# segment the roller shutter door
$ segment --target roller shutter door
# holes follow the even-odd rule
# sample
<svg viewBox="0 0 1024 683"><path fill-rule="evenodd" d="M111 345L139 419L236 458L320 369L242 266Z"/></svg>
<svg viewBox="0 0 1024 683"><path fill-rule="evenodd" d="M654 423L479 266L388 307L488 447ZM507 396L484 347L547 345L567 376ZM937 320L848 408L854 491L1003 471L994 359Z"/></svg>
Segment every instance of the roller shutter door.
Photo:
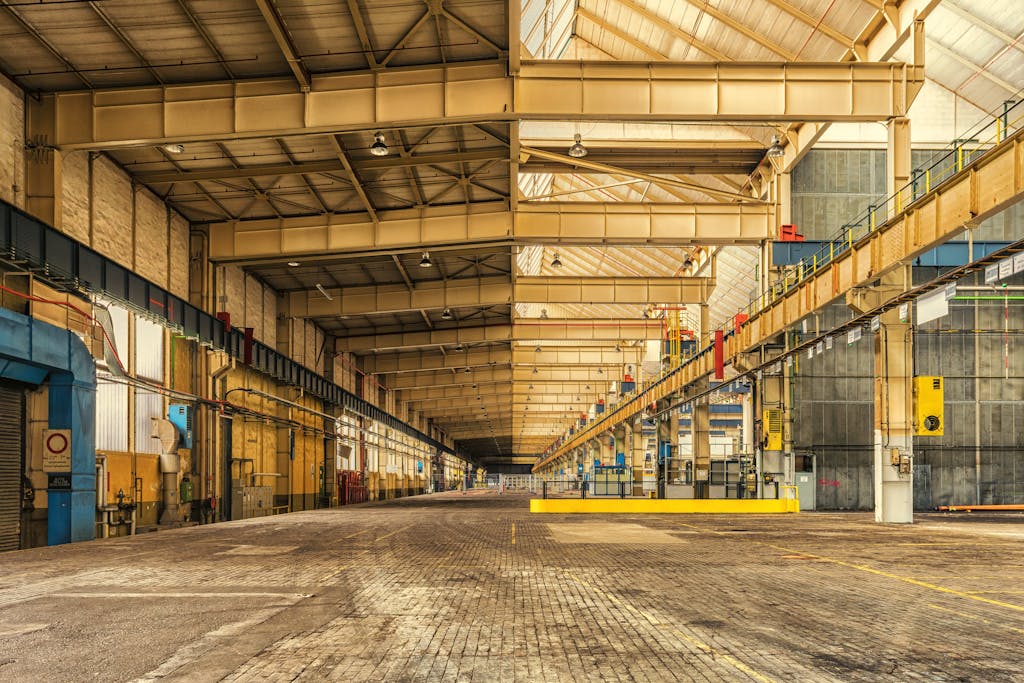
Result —
<svg viewBox="0 0 1024 683"><path fill-rule="evenodd" d="M23 463L24 390L0 383L0 551L17 550L20 546L20 525Z"/></svg>

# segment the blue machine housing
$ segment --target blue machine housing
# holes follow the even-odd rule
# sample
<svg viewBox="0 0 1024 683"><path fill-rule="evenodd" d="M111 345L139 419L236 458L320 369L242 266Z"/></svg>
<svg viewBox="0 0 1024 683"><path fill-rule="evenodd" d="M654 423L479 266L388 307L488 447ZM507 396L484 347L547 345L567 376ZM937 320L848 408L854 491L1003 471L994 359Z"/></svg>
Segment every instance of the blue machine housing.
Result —
<svg viewBox="0 0 1024 683"><path fill-rule="evenodd" d="M179 433L180 437L179 446L182 448L191 449L193 444L193 410L192 406L185 404L170 404L168 407L168 420L175 426Z"/></svg>

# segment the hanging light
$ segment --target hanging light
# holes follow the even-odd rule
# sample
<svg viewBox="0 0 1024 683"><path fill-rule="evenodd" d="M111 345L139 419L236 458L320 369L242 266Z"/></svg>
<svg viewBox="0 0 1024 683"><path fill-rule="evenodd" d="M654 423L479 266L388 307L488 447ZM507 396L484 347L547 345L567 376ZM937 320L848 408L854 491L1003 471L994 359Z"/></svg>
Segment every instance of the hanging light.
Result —
<svg viewBox="0 0 1024 683"><path fill-rule="evenodd" d="M590 386L588 383L585 387L585 390L590 390Z"/></svg>
<svg viewBox="0 0 1024 683"><path fill-rule="evenodd" d="M540 319L548 319L548 316L547 309L542 309L540 315Z"/></svg>
<svg viewBox="0 0 1024 683"><path fill-rule="evenodd" d="M441 319L447 321L452 320L454 316L450 308L446 307L442 312Z"/></svg>
<svg viewBox="0 0 1024 683"><path fill-rule="evenodd" d="M771 158L776 158L784 156L785 153L778 136L774 135L772 136L771 144L766 153L766 157Z"/></svg>
<svg viewBox="0 0 1024 683"><path fill-rule="evenodd" d="M389 150L382 132L379 131L374 134L374 140L369 149L371 155L379 157L387 156L389 154Z"/></svg>
<svg viewBox="0 0 1024 683"><path fill-rule="evenodd" d="M169 153L176 154L182 154L185 150L185 145L178 143L167 143L169 144L162 145L162 149Z"/></svg>
<svg viewBox="0 0 1024 683"><path fill-rule="evenodd" d="M539 345L535 347L535 352L539 352L538 353L542 351L542 349L540 345Z"/></svg>
<svg viewBox="0 0 1024 683"><path fill-rule="evenodd" d="M427 268L434 267L430 257L429 252L424 251L422 254L421 260L418 265L422 268Z"/></svg>
<svg viewBox="0 0 1024 683"><path fill-rule="evenodd" d="M588 153L587 149L581 144L581 135L577 132L574 137L574 143L568 150L568 155L573 158L580 158L585 157Z"/></svg>
<svg viewBox="0 0 1024 683"><path fill-rule="evenodd" d="M534 388L533 384L530 384L529 387L530 390L533 390Z"/></svg>
<svg viewBox="0 0 1024 683"><path fill-rule="evenodd" d="M532 371L532 374L538 374L539 372L537 367L534 367Z"/></svg>
<svg viewBox="0 0 1024 683"><path fill-rule="evenodd" d="M598 367L597 374L604 374L603 368Z"/></svg>
<svg viewBox="0 0 1024 683"><path fill-rule="evenodd" d="M692 268L694 262L690 254L687 254L684 259L682 265L684 269Z"/></svg>
<svg viewBox="0 0 1024 683"><path fill-rule="evenodd" d="M562 267L562 263L559 256L559 252L555 252L554 256L551 263L551 267L556 269Z"/></svg>
<svg viewBox="0 0 1024 683"><path fill-rule="evenodd" d="M620 345L618 344L617 343L614 350L617 352L621 352L622 350Z"/></svg>

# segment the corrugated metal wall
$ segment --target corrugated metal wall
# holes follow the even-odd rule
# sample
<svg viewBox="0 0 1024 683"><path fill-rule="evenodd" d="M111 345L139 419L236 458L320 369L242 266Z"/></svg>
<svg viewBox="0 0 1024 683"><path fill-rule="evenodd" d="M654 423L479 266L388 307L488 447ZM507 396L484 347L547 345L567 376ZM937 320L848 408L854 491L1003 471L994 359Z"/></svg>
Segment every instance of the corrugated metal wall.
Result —
<svg viewBox="0 0 1024 683"><path fill-rule="evenodd" d="M163 397L159 394L137 388L135 398L135 436L136 442L135 451L139 453L159 453L160 448L158 439L152 438L152 425L151 418L163 418Z"/></svg>
<svg viewBox="0 0 1024 683"><path fill-rule="evenodd" d="M136 315L135 354L135 373L140 377L162 383L164 379L164 358L163 349L164 331L162 327Z"/></svg>
<svg viewBox="0 0 1024 683"><path fill-rule="evenodd" d="M1024 504L1024 334L1009 334L1010 380L1004 379L1005 339L1001 333L974 334L974 303L953 301L949 315L923 326L915 337L916 374L945 376L946 436L915 438L916 505L921 509L945 504L986 503ZM832 350L810 360L802 354L794 384L794 446L798 452L813 452L817 457L817 503L819 509L871 509L873 505L873 338L866 333L853 347L838 339ZM885 150L812 150L793 173L793 220L809 240L827 238L884 192ZM981 225L975 232L976 240L1008 241L1024 237L1024 205L1018 205ZM1003 326L1003 304L998 301L979 302L978 329L999 331ZM980 469L975 466L975 374L982 376L978 407L981 419ZM850 317L844 304L839 302L818 316L822 330ZM1024 305L1011 307L1010 330L1024 329ZM933 278L937 270L920 268L914 270L917 283ZM933 153L916 150L912 155L915 166L923 164ZM1020 286L1024 280L1018 277L1006 283ZM975 343L981 363L974 367Z"/></svg>
<svg viewBox="0 0 1024 683"><path fill-rule="evenodd" d="M128 410L128 386L113 382L108 379L104 382L104 376L101 372L97 377L96 408L96 450L122 452L128 451L128 429L129 425Z"/></svg>

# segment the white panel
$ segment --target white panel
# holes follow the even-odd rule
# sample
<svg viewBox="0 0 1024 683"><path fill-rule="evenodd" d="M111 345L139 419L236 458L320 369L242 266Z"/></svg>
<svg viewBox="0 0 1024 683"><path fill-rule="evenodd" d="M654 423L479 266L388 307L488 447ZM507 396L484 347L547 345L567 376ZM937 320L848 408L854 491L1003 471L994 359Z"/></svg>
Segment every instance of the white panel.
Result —
<svg viewBox="0 0 1024 683"><path fill-rule="evenodd" d="M105 382L100 376L97 386L96 395L95 446L97 450L124 452L128 451L128 389L127 385L110 382Z"/></svg>
<svg viewBox="0 0 1024 683"><path fill-rule="evenodd" d="M164 360L163 355L163 345L164 333L162 327L140 317L136 317L135 371L137 376L163 383Z"/></svg>
<svg viewBox="0 0 1024 683"><path fill-rule="evenodd" d="M159 394L139 388L136 390L135 411L135 432L136 444L135 453L159 453L159 440L152 438L152 424L151 417L164 418L163 403L163 397Z"/></svg>

